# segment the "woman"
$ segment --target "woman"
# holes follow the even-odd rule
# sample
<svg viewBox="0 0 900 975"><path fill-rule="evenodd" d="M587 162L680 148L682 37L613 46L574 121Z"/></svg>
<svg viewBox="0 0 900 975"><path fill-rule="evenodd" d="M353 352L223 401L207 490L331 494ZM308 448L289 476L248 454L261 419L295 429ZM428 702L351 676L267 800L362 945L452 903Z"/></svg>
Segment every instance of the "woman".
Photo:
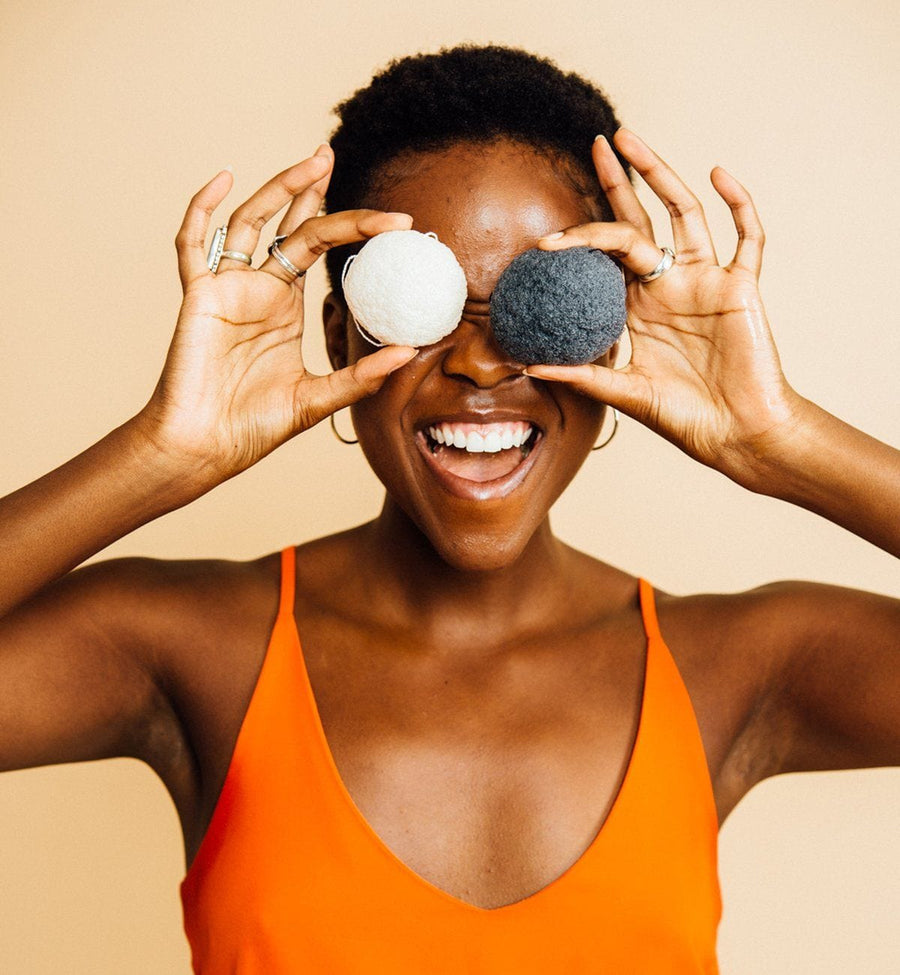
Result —
<svg viewBox="0 0 900 975"><path fill-rule="evenodd" d="M146 760L167 786L181 817L189 872L181 889L196 972L715 972L716 828L754 783L783 771L895 764L900 754L898 721L900 602L876 595L791 582L730 596L671 597L554 539L547 514L597 441L609 406L626 413L749 489L800 504L899 555L900 456L797 395L782 374L757 288L763 234L748 192L718 167L712 184L733 213L739 240L734 259L720 266L699 204L677 176L637 137L623 130L597 89L522 51L465 47L395 63L344 105L331 145L274 178L232 213L216 273L206 263L210 217L230 189L222 172L191 200L176 246L185 298L164 372L145 409L79 457L3 501L3 549L18 553L0 591L0 768L128 755ZM303 430L351 404L358 443L387 491L381 515L362 527L246 563L113 560L69 571L125 533L212 490ZM487 303L500 272L522 251L590 245L615 255L627 272L631 363L614 370L615 353L585 367L528 367L507 358L492 338ZM356 331L339 286L346 254L383 230L434 231L465 269L469 298L457 329L427 349L374 348ZM323 311L333 374L314 377L302 365L303 274L324 253L333 287ZM669 265L621 164L632 165L669 210L677 260ZM254 269L250 261L265 225L286 207L271 254ZM493 431L525 443L485 455L470 439Z"/></svg>

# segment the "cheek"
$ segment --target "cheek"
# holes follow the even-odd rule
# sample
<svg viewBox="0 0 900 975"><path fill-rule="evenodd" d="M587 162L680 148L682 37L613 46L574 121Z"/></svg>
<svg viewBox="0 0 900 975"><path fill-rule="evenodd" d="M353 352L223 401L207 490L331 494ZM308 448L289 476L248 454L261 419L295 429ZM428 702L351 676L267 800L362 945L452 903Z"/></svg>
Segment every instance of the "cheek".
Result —
<svg viewBox="0 0 900 975"><path fill-rule="evenodd" d="M400 433L400 425L396 404L386 381L382 389L352 405L350 410L357 436L367 456L371 454L377 456L387 450L390 443L395 442Z"/></svg>
<svg viewBox="0 0 900 975"><path fill-rule="evenodd" d="M416 360L389 375L377 392L358 401L350 407L354 427L363 453L376 474L383 483L394 480L408 462L409 449L413 444L414 430L404 419L408 407L421 381L422 371ZM358 338L359 350L354 346L351 350L351 362L373 351L362 339Z"/></svg>
<svg viewBox="0 0 900 975"><path fill-rule="evenodd" d="M403 434L396 411L391 408L390 398L381 391L351 406L350 410L356 437L365 460L382 485L389 494L399 499L407 493L408 488L404 486L408 480L407 463L408 451L404 449Z"/></svg>
<svg viewBox="0 0 900 975"><path fill-rule="evenodd" d="M567 444L576 452L581 449L589 450L596 440L607 408L603 403L578 393L561 383L553 383L552 393L557 402L564 421Z"/></svg>

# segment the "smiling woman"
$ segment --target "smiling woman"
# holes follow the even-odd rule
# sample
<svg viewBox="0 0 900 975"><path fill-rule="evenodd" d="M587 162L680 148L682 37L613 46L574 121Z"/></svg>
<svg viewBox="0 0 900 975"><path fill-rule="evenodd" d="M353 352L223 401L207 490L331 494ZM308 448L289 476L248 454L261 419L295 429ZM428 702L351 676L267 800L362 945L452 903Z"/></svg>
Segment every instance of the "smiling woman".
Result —
<svg viewBox="0 0 900 975"><path fill-rule="evenodd" d="M668 165L618 120L598 88L523 50L469 45L396 61L338 109L342 121L328 145L268 181L234 211L207 253L211 216L232 184L223 171L192 198L176 243L184 299L164 371L145 409L81 455L1 502L0 541L16 558L0 583L0 767L9 769L122 755L143 759L167 785L181 820L188 871L180 893L196 973L383 973L717 972L717 828L754 784L779 772L895 764L900 760L900 602L879 595L806 583L777 583L740 594L673 597L558 540L548 513L595 445L610 407L625 413L747 489L799 504L899 556L900 454L828 414L794 390L783 375L758 288L764 232L748 191L718 166L712 184L732 214L739 241L731 261L719 263L700 203ZM249 562L117 559L74 568L128 531L194 500L347 405L364 455L386 490L381 513L369 523ZM502 273L522 252L596 248L619 262L625 278L631 361L617 366L618 348L583 366L528 365L503 350L493 331L489 303ZM458 325L432 345L375 347L357 326L340 289L345 259L379 233L411 229L436 234L460 262L468 290ZM302 361L305 273L324 254L332 285L322 308L332 374L312 375ZM675 251L661 248L629 177L632 166L669 212ZM252 266L262 227L283 213L267 258Z"/></svg>
<svg viewBox="0 0 900 975"><path fill-rule="evenodd" d="M523 375L523 366L499 348L491 328L487 307L494 285L511 260L547 233L585 222L594 212L558 173L548 155L507 139L495 139L485 145L466 141L438 150L420 150L415 160L406 159L403 172L392 170L389 187L372 200L379 208L411 214L415 228L433 232L456 254L466 273L468 296L459 325L450 335L426 348L376 396L359 401L352 408L354 426L369 463L388 490L386 507L402 509L449 564L470 569L498 568L519 557L554 502L577 471L597 437L604 409L600 402L571 392L566 386L535 383ZM338 368L360 361L373 350L352 325L344 304L334 292L326 301L326 335L332 362ZM437 437L429 439L428 429L446 426L453 443L440 449ZM521 442L502 451L484 450L504 434Z"/></svg>

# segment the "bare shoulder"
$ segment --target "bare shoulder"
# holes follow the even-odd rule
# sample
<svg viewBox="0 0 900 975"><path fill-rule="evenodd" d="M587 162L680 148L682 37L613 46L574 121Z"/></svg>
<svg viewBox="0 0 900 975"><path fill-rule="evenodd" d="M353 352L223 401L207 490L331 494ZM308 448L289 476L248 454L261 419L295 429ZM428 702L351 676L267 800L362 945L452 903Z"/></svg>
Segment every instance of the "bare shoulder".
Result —
<svg viewBox="0 0 900 975"><path fill-rule="evenodd" d="M900 703L900 599L848 588L802 581L777 581L738 594L656 595L661 630L681 672L695 707L720 804L720 819L756 782L784 771L861 766L891 759L900 735L896 716Z"/></svg>
<svg viewBox="0 0 900 975"><path fill-rule="evenodd" d="M190 657L198 658L214 636L233 631L250 620L270 604L277 605L278 568L277 554L246 563L215 559L167 560L138 557L120 558L96 562L73 572L42 591L34 600L39 610L65 610L91 620L108 642L135 651L146 650L146 664L163 672L173 666L185 647L193 647Z"/></svg>
<svg viewBox="0 0 900 975"><path fill-rule="evenodd" d="M834 585L792 580L773 582L739 593L678 596L657 592L657 604L662 630L681 667L699 678L704 673L722 677L719 669L763 689L786 673L796 673L796 667L823 648L862 646L900 639L900 600L888 596Z"/></svg>
<svg viewBox="0 0 900 975"><path fill-rule="evenodd" d="M243 714L261 665L278 606L280 560L277 552L252 561L243 562L217 559L175 560L128 558L96 563L72 575L84 577L75 583L83 590L86 606L101 622L105 641L136 656L153 676L180 717L190 738L196 743L211 726L232 725L235 716Z"/></svg>
<svg viewBox="0 0 900 975"><path fill-rule="evenodd" d="M130 558L101 561L70 572L0 619L0 770L120 756L136 757L150 764L167 784L184 819L206 801L205 785L227 760L261 666L278 603L278 554L247 563L212 560L179 561Z"/></svg>

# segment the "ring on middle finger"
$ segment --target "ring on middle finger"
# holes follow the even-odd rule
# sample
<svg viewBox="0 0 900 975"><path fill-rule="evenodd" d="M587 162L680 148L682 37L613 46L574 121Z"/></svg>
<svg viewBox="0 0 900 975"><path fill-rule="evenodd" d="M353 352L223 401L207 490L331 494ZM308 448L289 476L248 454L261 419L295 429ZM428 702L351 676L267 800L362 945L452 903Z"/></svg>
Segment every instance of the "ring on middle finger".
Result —
<svg viewBox="0 0 900 975"><path fill-rule="evenodd" d="M288 259L280 249L280 244L286 239L287 235L276 236L268 248L268 253L272 257L287 271L292 274L295 280L303 276L306 272L298 268Z"/></svg>
<svg viewBox="0 0 900 975"><path fill-rule="evenodd" d="M230 259L240 261L248 265L252 265L252 256L243 252L232 250L223 250L220 256L220 260L225 259Z"/></svg>
<svg viewBox="0 0 900 975"><path fill-rule="evenodd" d="M638 279L641 283L648 283L655 280L671 268L675 261L675 255L674 251L667 247L662 247L663 255L657 266L651 272L639 276Z"/></svg>

